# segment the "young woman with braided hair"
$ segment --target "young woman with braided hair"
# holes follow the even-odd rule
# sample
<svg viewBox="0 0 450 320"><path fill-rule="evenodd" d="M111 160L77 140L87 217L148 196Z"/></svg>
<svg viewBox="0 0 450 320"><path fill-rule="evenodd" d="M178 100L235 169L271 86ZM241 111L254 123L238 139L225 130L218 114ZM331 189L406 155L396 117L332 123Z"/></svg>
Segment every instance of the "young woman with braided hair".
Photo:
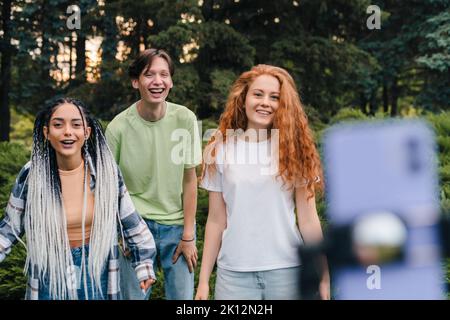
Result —
<svg viewBox="0 0 450 320"><path fill-rule="evenodd" d="M36 117L33 134L33 143L31 159L20 171L10 197L4 218L0 223L0 262L18 240L28 249L25 269L28 274L27 299L38 300L55 299L59 300L72 299L86 300L97 299L120 299L118 264L119 240L131 251L133 265L144 290L148 289L155 280L152 258L155 253L155 245L151 232L135 210L113 157L108 147L99 122L90 116L82 102L71 98L55 98ZM26 236L26 244L20 238L24 232Z"/></svg>

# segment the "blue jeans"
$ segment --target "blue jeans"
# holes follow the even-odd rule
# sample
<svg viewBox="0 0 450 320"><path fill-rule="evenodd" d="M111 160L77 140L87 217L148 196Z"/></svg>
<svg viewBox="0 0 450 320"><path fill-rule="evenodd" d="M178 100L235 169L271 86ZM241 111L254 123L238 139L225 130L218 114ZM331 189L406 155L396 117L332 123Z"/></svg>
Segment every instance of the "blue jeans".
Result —
<svg viewBox="0 0 450 320"><path fill-rule="evenodd" d="M152 220L144 219L150 230L154 238L156 246L157 254L154 258L153 263L156 272L157 262L159 258L164 275L165 295L167 300L192 300L194 291L194 272L190 274L185 257L181 254L175 264L172 263L172 257L182 237L184 227L181 225L168 225L160 224ZM131 265L131 261L120 254L119 264L120 270L120 287L123 300L149 300L151 293L151 289L144 295L141 289L134 269Z"/></svg>
<svg viewBox="0 0 450 320"><path fill-rule="evenodd" d="M86 274L88 298L86 299L84 287L84 277L82 273L81 263L82 257L82 247L73 248L71 249L72 257L75 269L76 278L77 286L77 292L78 300L106 300L107 298L108 274L108 270L105 264L105 266L101 276L101 284L102 294L98 288L92 292L93 284L91 283L90 276L87 265L88 263L89 245L85 245L85 263L87 275ZM41 281L39 285L39 300L52 300L50 297L49 285L48 284L48 278L47 281Z"/></svg>
<svg viewBox="0 0 450 320"><path fill-rule="evenodd" d="M300 279L301 267L295 267L253 272L239 272L227 270L218 267L217 272L215 288L215 300L297 300L301 298L300 293Z"/></svg>

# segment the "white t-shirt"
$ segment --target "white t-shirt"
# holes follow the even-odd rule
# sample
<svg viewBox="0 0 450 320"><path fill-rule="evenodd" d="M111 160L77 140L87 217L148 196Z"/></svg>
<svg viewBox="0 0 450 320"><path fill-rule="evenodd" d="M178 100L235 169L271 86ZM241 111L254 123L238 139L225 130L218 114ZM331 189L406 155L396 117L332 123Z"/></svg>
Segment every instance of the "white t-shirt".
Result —
<svg viewBox="0 0 450 320"><path fill-rule="evenodd" d="M218 146L216 158L216 170L213 176L207 171L200 187L209 191L222 192L226 206L227 226L222 235L222 244L218 256L217 265L221 268L233 271L261 271L300 266L299 250L302 243L302 239L296 223L294 193L293 189L289 190L270 168L273 162L270 139L259 142L245 142L239 138Z"/></svg>

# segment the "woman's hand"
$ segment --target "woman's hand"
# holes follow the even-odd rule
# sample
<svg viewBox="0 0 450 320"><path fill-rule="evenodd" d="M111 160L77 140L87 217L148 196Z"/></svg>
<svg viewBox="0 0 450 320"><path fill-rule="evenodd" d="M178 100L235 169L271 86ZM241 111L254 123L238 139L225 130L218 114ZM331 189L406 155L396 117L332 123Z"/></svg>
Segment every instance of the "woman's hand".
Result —
<svg viewBox="0 0 450 320"><path fill-rule="evenodd" d="M156 280L152 278L150 278L146 280L140 282L140 287L143 291L144 294L148 291L151 286L156 282Z"/></svg>
<svg viewBox="0 0 450 320"><path fill-rule="evenodd" d="M197 292L195 296L195 300L208 300L209 290L209 285L207 284L199 284L198 289L197 287Z"/></svg>
<svg viewBox="0 0 450 320"><path fill-rule="evenodd" d="M319 284L319 295L322 300L330 300L330 283L329 278L325 278L324 280L323 278Z"/></svg>

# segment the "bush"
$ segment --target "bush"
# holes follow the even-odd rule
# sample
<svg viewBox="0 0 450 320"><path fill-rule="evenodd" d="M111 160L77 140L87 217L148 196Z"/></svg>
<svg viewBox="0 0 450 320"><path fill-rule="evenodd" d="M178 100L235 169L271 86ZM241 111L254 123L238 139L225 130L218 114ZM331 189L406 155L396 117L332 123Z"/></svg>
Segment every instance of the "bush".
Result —
<svg viewBox="0 0 450 320"><path fill-rule="evenodd" d="M23 145L16 143L5 142L1 142L0 145L0 208L5 209L12 187L19 172L23 165L28 161L29 157L29 153ZM3 214L3 210L0 214L0 218Z"/></svg>
<svg viewBox="0 0 450 320"><path fill-rule="evenodd" d="M441 197L446 199L450 199L450 164L440 167L439 171L441 188Z"/></svg>
<svg viewBox="0 0 450 320"><path fill-rule="evenodd" d="M450 112L443 112L438 114L428 114L426 117L433 127L436 135L436 140L439 151L439 172L441 191L440 189L441 205L443 212L450 212L450 140L449 136L450 128Z"/></svg>
<svg viewBox="0 0 450 320"><path fill-rule="evenodd" d="M321 115L318 109L313 107L309 105L304 105L303 107L308 119L308 123L314 133L316 133L324 129L325 129L326 125L322 120Z"/></svg>
<svg viewBox="0 0 450 320"><path fill-rule="evenodd" d="M1 263L0 274L0 300L20 300L24 299L25 295L26 286L27 278L24 272L24 266L26 258L26 250L20 243L13 248L11 252L5 260Z"/></svg>
<svg viewBox="0 0 450 320"><path fill-rule="evenodd" d="M366 120L368 119L367 117L361 110L349 108L343 108L339 110L337 114L333 116L330 120L330 124L335 124L344 121Z"/></svg>
<svg viewBox="0 0 450 320"><path fill-rule="evenodd" d="M26 250L22 245L18 244L12 250L6 259L1 263L0 272L0 299L23 299L25 295L26 281L26 277L23 271L26 254ZM4 210L6 207L9 196L16 177L22 167L29 158L29 153L23 145L15 143L2 142L0 145L0 205L1 209L0 218L2 218Z"/></svg>
<svg viewBox="0 0 450 320"><path fill-rule="evenodd" d="M173 79L174 86L173 86L168 97L168 101L186 106L186 107L195 112L199 105L198 85L200 81L199 76L197 72L193 66L189 65L182 65L177 67Z"/></svg>
<svg viewBox="0 0 450 320"><path fill-rule="evenodd" d="M19 143L25 146L29 149L31 149L34 123L34 117L30 115L26 114L19 113L12 108L11 111L11 133L10 137L12 141Z"/></svg>
<svg viewBox="0 0 450 320"><path fill-rule="evenodd" d="M210 106L213 110L213 113L218 120L225 107L230 89L235 80L236 80L237 76L232 70L224 70L216 69L211 72L210 76L211 82L211 92L209 93L210 101Z"/></svg>
<svg viewBox="0 0 450 320"><path fill-rule="evenodd" d="M444 158L446 162L444 163L449 163L445 156L446 156L450 155L450 137L448 136L437 136L437 142L439 149L440 155L441 153L443 160Z"/></svg>
<svg viewBox="0 0 450 320"><path fill-rule="evenodd" d="M444 112L437 114L431 114L431 113L426 116L426 119L431 122L435 130L436 135L439 136L448 137L448 136L450 132L450 111L446 112Z"/></svg>

